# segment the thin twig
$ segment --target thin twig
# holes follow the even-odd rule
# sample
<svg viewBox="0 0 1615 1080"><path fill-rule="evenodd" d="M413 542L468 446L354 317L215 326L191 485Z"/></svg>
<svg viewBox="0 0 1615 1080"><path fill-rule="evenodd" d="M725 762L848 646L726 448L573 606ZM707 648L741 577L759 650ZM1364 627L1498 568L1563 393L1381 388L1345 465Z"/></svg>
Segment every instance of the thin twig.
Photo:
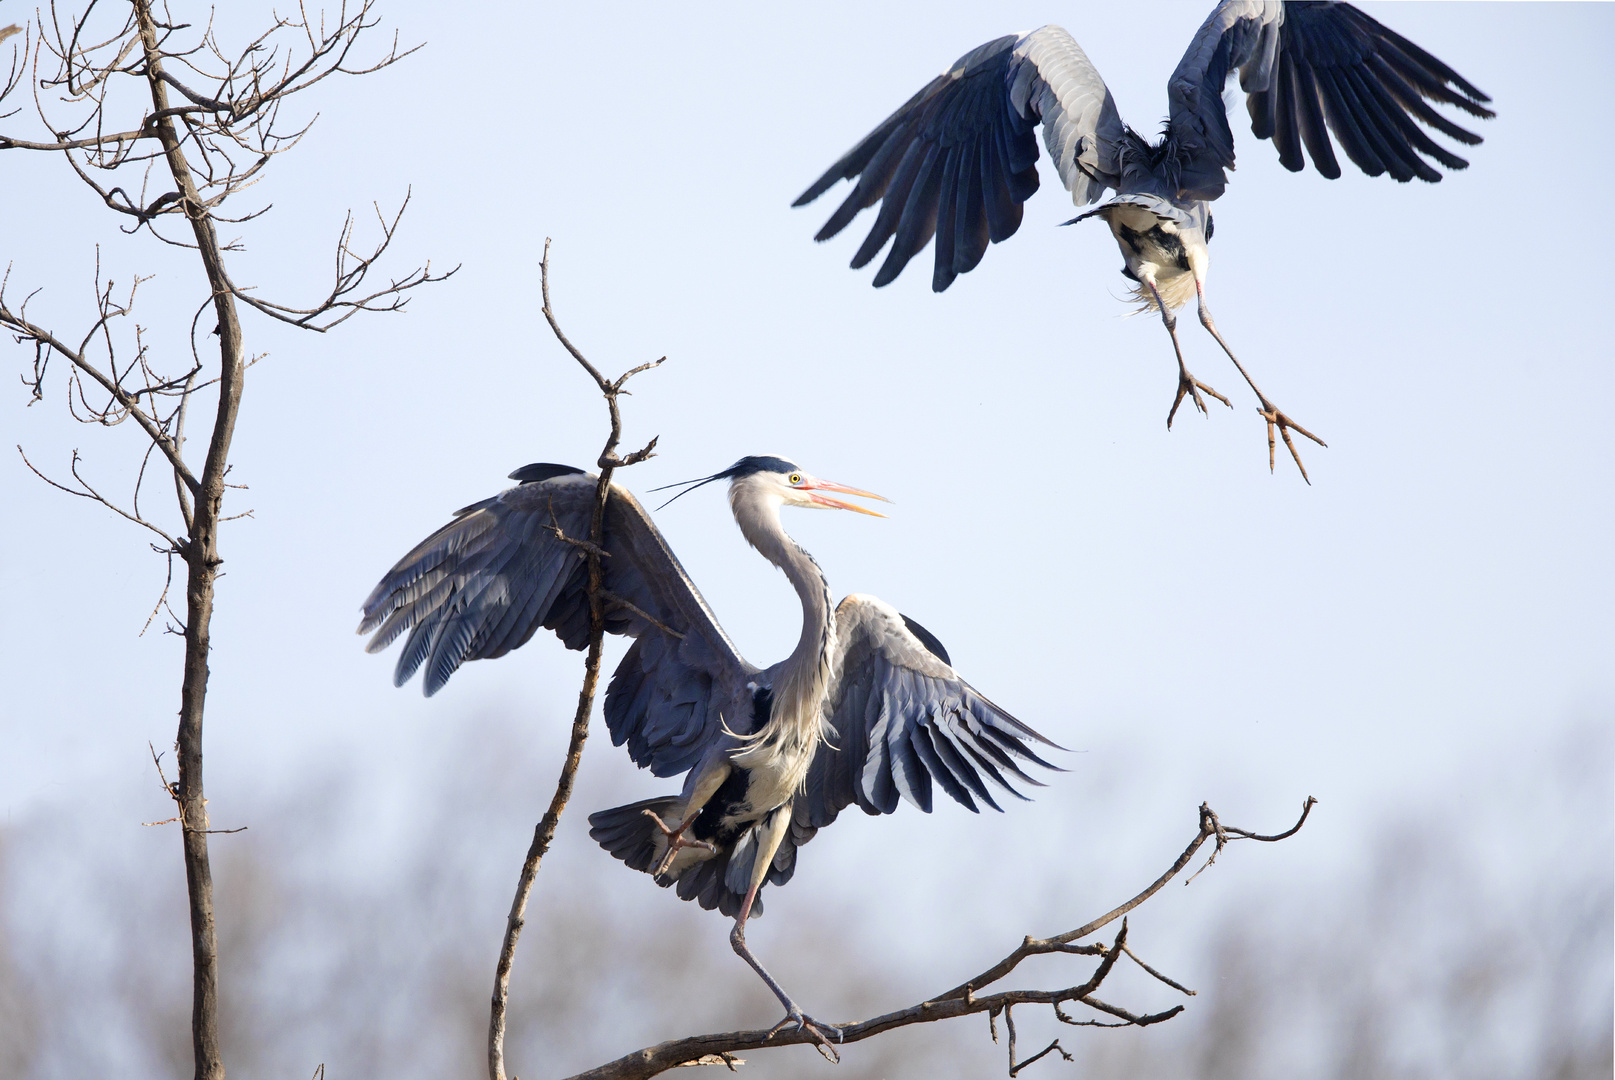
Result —
<svg viewBox="0 0 1615 1080"><path fill-rule="evenodd" d="M1147 973L1158 980L1188 996L1197 996L1197 992L1186 987L1160 972L1145 962L1134 953L1130 946L1123 945L1123 949L1134 962Z"/></svg>

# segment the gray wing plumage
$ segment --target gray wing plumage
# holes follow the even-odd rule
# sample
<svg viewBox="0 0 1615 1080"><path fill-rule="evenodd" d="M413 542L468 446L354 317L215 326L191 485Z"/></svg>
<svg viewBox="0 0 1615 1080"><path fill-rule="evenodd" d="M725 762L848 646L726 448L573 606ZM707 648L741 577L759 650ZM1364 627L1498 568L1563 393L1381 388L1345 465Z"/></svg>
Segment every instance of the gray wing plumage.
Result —
<svg viewBox="0 0 1615 1080"><path fill-rule="evenodd" d="M1490 98L1434 56L1347 3L1224 0L1201 26L1169 82L1169 126L1181 169L1180 198L1216 199L1226 187L1226 170L1234 166L1233 138L1222 95L1228 76L1237 69L1256 137L1272 140L1286 169L1304 169L1303 144L1320 174L1332 179L1341 175L1329 131L1357 166L1372 177L1387 173L1399 180L1439 181L1442 175L1427 158L1451 170L1464 169L1468 162L1431 139L1420 123L1467 146L1483 140L1435 111L1430 102L1453 105L1477 117L1491 118Z"/></svg>
<svg viewBox="0 0 1615 1080"><path fill-rule="evenodd" d="M890 239L893 245L872 283L878 287L891 282L934 235L936 247L932 289L939 292L978 264L988 245L1013 236L1022 221L1022 205L1038 188L1036 126L1042 123L1045 143L1061 179L1079 206L1092 201L1117 182L1115 151L1123 129L1109 91L1078 44L1060 27L1048 26L1024 35L999 38L966 54L901 107L820 177L792 205L805 206L842 179L858 179L854 189L814 238L822 242L840 233L862 209L882 204L870 232L852 260L854 269L868 264Z"/></svg>
<svg viewBox="0 0 1615 1080"><path fill-rule="evenodd" d="M944 649L929 632L878 599L853 594L836 611L840 664L829 694L830 733L814 759L802 794L796 800L789 840L775 860L773 871L788 879L796 848L854 802L869 815L892 813L903 798L929 813L932 807L933 784L974 812L978 799L997 810L994 786L1024 799L1011 784L1011 777L1042 787L1020 767L1024 761L1055 769L1031 750L1028 742L1057 746L986 699L952 670Z"/></svg>
<svg viewBox="0 0 1615 1080"><path fill-rule="evenodd" d="M397 562L365 601L359 633L374 633L366 651L379 652L407 633L393 679L400 686L421 669L425 694L435 694L463 662L501 656L528 641L540 627L554 630L568 649L583 649L588 640L587 567L580 549L560 538L587 538L598 480L568 466L534 465L511 474L523 484L468 507ZM655 526L631 494L613 486L606 504L602 567L607 631L636 637L608 687L605 714L614 744L627 743L632 760L663 777L689 769L722 727L720 714L756 669L741 658Z"/></svg>

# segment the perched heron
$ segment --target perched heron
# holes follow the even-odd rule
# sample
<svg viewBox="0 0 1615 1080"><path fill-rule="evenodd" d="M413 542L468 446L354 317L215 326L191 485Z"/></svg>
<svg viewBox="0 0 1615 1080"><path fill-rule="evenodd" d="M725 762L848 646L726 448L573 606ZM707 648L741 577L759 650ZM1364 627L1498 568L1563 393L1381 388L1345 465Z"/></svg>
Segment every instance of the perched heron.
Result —
<svg viewBox="0 0 1615 1080"><path fill-rule="evenodd" d="M1435 101L1490 119L1489 97L1435 57L1347 3L1224 1L1202 24L1168 83L1169 117L1154 144L1121 122L1110 92L1076 41L1058 25L1000 38L967 53L904 104L821 176L792 205L804 206L844 179L858 182L814 238L820 242L839 234L863 209L882 204L851 265L861 269L893 240L873 285L884 286L934 237L936 241L932 288L939 293L979 263L987 248L1018 231L1024 202L1038 189L1038 124L1058 175L1078 206L1096 201L1110 188L1116 196L1067 223L1098 216L1112 228L1140 310L1158 310L1175 349L1180 376L1167 427L1186 395L1205 413L1202 390L1229 405L1228 399L1188 372L1172 312L1196 297L1201 320L1261 402L1273 467L1275 425L1305 479L1306 472L1288 430L1326 445L1279 410L1253 381L1216 328L1204 296L1213 223L1208 203L1222 195L1236 155L1222 92L1237 69L1256 138L1272 140L1286 169L1303 170L1303 144L1320 174L1333 180L1342 174L1328 132L1367 175L1438 182L1443 175L1430 161L1457 171L1468 163L1429 137L1414 120L1468 146L1483 141L1430 106ZM1314 234L1330 227L1321 216L1299 226Z"/></svg>
<svg viewBox="0 0 1615 1080"><path fill-rule="evenodd" d="M606 503L602 565L606 630L636 638L611 679L603 710L613 742L660 778L686 773L682 792L593 813L591 835L611 854L687 899L736 918L730 942L787 1009L781 1024L807 1025L822 1042L836 1030L805 1015L748 949L743 932L748 918L761 913L760 888L791 879L798 849L853 803L869 815L892 813L902 798L929 813L934 785L974 812L978 800L998 810L992 786L1020 797L1009 778L1037 784L1020 763L1054 767L1031 751L1027 741L1055 745L989 701L956 674L941 643L923 627L875 597L852 594L832 609L828 584L816 561L781 527L782 506L841 509L883 516L826 492L879 499L871 493L815 477L780 457L752 456L682 489L727 479L732 513L746 541L787 576L803 606L799 643L786 659L762 670L742 658L649 517L632 495L613 484ZM466 508L395 564L365 601L359 633L375 632L366 649L376 652L408 633L394 675L399 686L423 668L423 690L430 696L467 660L503 656L545 626L573 650L585 647L589 630L586 565L576 541L588 536L597 478L569 466L535 463L510 474L520 485Z"/></svg>

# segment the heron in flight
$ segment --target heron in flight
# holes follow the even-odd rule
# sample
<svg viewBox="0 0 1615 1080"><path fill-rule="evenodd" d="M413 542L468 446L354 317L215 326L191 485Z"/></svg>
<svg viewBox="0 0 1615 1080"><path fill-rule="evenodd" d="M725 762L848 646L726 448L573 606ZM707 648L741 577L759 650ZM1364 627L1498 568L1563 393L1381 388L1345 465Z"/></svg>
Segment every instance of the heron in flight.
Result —
<svg viewBox="0 0 1615 1080"><path fill-rule="evenodd" d="M818 564L781 526L781 507L830 508L882 515L826 493L881 497L813 476L779 456L751 456L682 490L727 479L731 510L745 540L785 574L801 600L801 638L787 659L761 669L742 658L645 511L629 492L612 485L605 508L602 568L605 629L635 638L608 685L603 712L613 741L659 778L686 774L681 792L592 814L591 834L609 853L687 899L735 918L730 942L787 1009L776 1031L793 1022L824 1043L836 1030L805 1015L745 945L747 918L761 914L764 882L782 885L794 875L797 850L851 804L871 815L893 813L901 798L929 813L935 786L974 812L979 801L998 810L994 787L1020 797L1010 779L1042 786L1021 767L1028 762L1054 769L1026 744L1055 745L989 701L955 673L943 645L923 627L875 597L851 594L832 609L828 584ZM548 627L571 649L584 649L589 635L588 574L577 542L588 534L598 479L570 466L535 463L510 474L520 485L466 508L396 563L365 601L359 630L374 653L405 637L393 680L400 686L422 669L424 693L435 694L464 661L502 656Z"/></svg>
<svg viewBox="0 0 1615 1080"><path fill-rule="evenodd" d="M1347 3L1223 1L1202 24L1168 83L1168 120L1154 143L1121 122L1111 94L1077 42L1058 25L997 39L967 53L910 99L815 181L792 205L806 206L842 179L857 183L814 238L822 242L840 233L862 210L880 204L870 232L851 260L862 268L893 241L873 285L888 285L934 236L933 291L940 292L979 263L988 246L1013 236L1022 221L1022 205L1039 187L1037 125L1057 173L1079 207L1115 190L1116 196L1065 224L1096 216L1108 224L1119 246L1139 311L1158 311L1173 343L1180 374L1167 428L1186 395L1205 413L1202 390L1229 405L1228 399L1191 374L1184 363L1173 312L1195 297L1201 323L1228 355L1261 404L1273 468L1275 426L1306 479L1290 430L1326 445L1287 416L1259 389L1217 329L1204 297L1213 224L1209 203L1223 194L1236 154L1223 96L1226 81L1237 70L1256 138L1272 140L1286 169L1302 171L1304 146L1318 172L1332 180L1342 175L1329 132L1363 173L1432 182L1468 163L1429 136L1419 123L1468 146L1483 140L1433 109L1433 101L1488 119L1490 98L1441 61Z"/></svg>

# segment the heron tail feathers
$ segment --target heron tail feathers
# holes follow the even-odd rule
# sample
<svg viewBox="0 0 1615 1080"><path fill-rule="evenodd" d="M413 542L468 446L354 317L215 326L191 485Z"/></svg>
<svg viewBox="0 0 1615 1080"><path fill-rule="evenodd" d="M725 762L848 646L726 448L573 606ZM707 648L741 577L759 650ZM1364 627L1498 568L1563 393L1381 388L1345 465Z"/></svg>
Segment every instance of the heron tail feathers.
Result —
<svg viewBox="0 0 1615 1080"><path fill-rule="evenodd" d="M651 872L666 850L666 840L651 818L644 813L649 810L671 825L676 824L683 801L679 796L663 796L597 812L589 816L590 837L614 857L622 861L631 869L643 872Z"/></svg>
<svg viewBox="0 0 1615 1080"><path fill-rule="evenodd" d="M1196 299L1195 280L1192 274L1185 273L1163 280L1157 280L1157 287L1169 310L1176 310ZM1131 302L1138 306L1130 314L1142 314L1161 310L1154 296L1144 284L1136 284L1129 292Z"/></svg>
<svg viewBox="0 0 1615 1080"><path fill-rule="evenodd" d="M649 810L673 826L683 812L684 802L682 796L663 796L601 811L590 815L590 836L604 849L632 869L648 873L653 872L666 850L666 839L645 811ZM699 848L686 848L681 851L666 875L654 879L662 887L677 885L677 893L681 899L697 901L704 909L716 909L731 917L737 915L744 893L727 888L728 851L722 847L714 854ZM760 897L754 902L751 918L759 917L763 911Z"/></svg>

